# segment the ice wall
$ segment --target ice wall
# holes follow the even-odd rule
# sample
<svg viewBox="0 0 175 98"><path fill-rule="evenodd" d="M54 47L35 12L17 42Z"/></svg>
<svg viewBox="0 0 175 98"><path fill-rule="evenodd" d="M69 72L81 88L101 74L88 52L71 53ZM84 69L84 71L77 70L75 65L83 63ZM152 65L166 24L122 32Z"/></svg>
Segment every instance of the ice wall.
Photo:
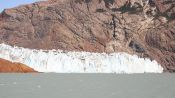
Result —
<svg viewBox="0 0 175 98"><path fill-rule="evenodd" d="M34 69L40 72L47 72L68 73L162 73L163 69L156 61L152 61L148 59L140 58L139 57L135 55L131 55L124 53L110 53L112 54L100 53L80 52L67 52L59 50L47 50L49 51L41 50L33 50L25 48L17 47L12 47L8 45L2 44L0 44L0 58L1 58L12 61L13 62L17 62L25 64Z"/></svg>

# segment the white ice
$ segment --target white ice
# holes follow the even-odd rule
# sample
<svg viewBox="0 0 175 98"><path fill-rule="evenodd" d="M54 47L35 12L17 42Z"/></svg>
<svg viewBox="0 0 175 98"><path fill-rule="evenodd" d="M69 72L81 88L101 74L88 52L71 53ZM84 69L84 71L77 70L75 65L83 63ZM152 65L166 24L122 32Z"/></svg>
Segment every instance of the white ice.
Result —
<svg viewBox="0 0 175 98"><path fill-rule="evenodd" d="M138 56L134 55L130 55L126 53L110 53L112 54L100 53L80 52L67 52L60 50L47 50L49 51L43 50L35 50L19 47L14 47L4 44L0 44L0 58L2 58L13 62L17 62L22 63L40 72L47 72L68 73L161 73L163 72L163 68L155 61L151 61L150 59L146 58L139 58Z"/></svg>

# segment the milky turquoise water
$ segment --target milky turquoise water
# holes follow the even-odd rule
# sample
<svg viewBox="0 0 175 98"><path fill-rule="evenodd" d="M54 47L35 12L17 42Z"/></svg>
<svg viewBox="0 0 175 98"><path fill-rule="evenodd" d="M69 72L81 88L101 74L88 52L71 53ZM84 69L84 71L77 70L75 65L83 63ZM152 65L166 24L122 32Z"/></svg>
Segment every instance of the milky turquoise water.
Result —
<svg viewBox="0 0 175 98"><path fill-rule="evenodd" d="M49 73L45 74L0 74L0 98L175 98L175 74L139 74L127 75L105 74L56 74L52 73L48 74Z"/></svg>

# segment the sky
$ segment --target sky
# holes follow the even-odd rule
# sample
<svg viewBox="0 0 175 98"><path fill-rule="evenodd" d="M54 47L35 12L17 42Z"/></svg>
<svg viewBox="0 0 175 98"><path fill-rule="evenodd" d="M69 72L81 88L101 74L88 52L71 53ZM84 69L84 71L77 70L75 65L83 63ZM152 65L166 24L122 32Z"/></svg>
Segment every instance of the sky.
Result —
<svg viewBox="0 0 175 98"><path fill-rule="evenodd" d="M3 10L3 9L16 7L23 4L29 4L40 0L0 0L0 12L4 11Z"/></svg>

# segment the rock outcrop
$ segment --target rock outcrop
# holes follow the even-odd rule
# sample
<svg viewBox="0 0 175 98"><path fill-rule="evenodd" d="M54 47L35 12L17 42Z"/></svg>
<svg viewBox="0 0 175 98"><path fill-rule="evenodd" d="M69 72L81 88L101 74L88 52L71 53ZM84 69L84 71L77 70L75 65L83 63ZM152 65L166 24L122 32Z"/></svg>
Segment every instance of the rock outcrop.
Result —
<svg viewBox="0 0 175 98"><path fill-rule="evenodd" d="M1 13L0 18L0 41L8 44L13 45L21 46L26 48L41 49L59 49L73 51L105 52L109 53L114 52L126 52L132 54L136 54L143 57L148 57L157 61L162 65L165 71L174 72L175 70L175 20L175 14L174 1L170 0L149 0L149 2L145 1L137 0L49 0L35 3L28 5L21 6L11 9L6 9Z"/></svg>
<svg viewBox="0 0 175 98"><path fill-rule="evenodd" d="M35 70L23 64L17 63L13 63L9 61L2 59L0 59L0 73L30 73L37 72Z"/></svg>

